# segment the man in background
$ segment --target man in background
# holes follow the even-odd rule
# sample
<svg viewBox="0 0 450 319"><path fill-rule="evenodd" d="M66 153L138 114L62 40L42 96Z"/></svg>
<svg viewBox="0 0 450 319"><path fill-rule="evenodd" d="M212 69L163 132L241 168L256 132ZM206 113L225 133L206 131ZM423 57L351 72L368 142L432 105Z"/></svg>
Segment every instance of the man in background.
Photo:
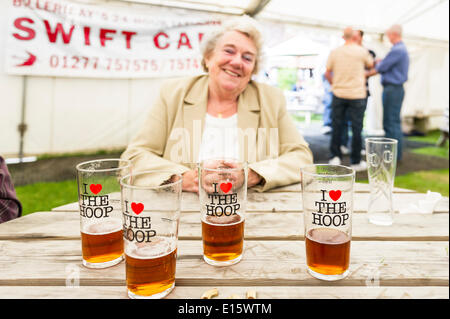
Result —
<svg viewBox="0 0 450 319"><path fill-rule="evenodd" d="M363 121L366 105L366 73L365 68L373 68L373 60L368 51L355 43L353 40L354 31L351 27L347 27L344 31L343 37L345 44L332 51L328 57L325 76L332 86L333 97L332 102L332 136L330 146L331 159L329 163L335 165L341 164L342 156L340 148L347 111L351 122L352 132L351 154L350 158L351 162L351 167L357 171L364 171L367 167L366 161L361 160L362 139L361 135L363 126Z"/></svg>
<svg viewBox="0 0 450 319"><path fill-rule="evenodd" d="M348 147L350 122L348 113L346 116L347 120L344 122L342 140L342 144L340 149L342 154L346 155L350 154L350 151ZM354 30L353 37L352 39L354 43L362 47L364 46L362 44L363 40L364 32L361 30ZM366 109L368 108L367 107L370 95L369 87L368 82L368 78L366 78ZM376 55L374 51L369 49L367 49L369 53L375 61L375 59ZM364 150L362 150L361 154L364 155ZM366 68L366 71L369 71L371 69Z"/></svg>
<svg viewBox="0 0 450 319"><path fill-rule="evenodd" d="M406 47L402 40L402 27L399 25L392 25L385 33L392 45L393 45L390 51L383 60L377 61L375 68L368 72L368 77L378 73L381 75L381 81L383 88L382 100L383 106L383 127L386 137L396 139L398 143L397 161L401 161L402 157L403 134L401 126L401 108L405 93L403 85L408 80L409 56Z"/></svg>

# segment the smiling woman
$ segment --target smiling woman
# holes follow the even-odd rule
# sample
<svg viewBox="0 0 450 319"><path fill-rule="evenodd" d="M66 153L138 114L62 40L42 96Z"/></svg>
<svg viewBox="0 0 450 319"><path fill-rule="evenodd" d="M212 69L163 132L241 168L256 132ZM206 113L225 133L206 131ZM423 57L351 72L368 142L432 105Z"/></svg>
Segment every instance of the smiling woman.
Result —
<svg viewBox="0 0 450 319"><path fill-rule="evenodd" d="M252 75L256 74L260 65L260 57L262 50L262 37L256 21L246 15L228 20L211 33L206 35L202 43L202 65L207 74L193 77L171 80L162 85L159 97L151 110L144 126L133 139L121 158L132 160L135 170L152 169L168 170L176 174L183 174L183 191L198 192L198 180L196 164L203 160L215 158L228 158L248 162L248 187L253 187L258 191L265 191L272 188L300 182L300 167L312 163L312 154L306 142L299 133L286 110L285 99L281 90L252 80ZM160 184L171 180L171 175L161 177Z"/></svg>
<svg viewBox="0 0 450 319"><path fill-rule="evenodd" d="M236 113L237 103L237 98L247 85L255 68L257 50L252 40L246 35L237 31L227 31L220 39L212 52L208 52L204 59L206 68L210 75L209 79L210 93L207 112L212 115L217 117L221 113L223 118L233 114L226 115L221 112L226 111ZM230 109L229 105L233 105Z"/></svg>

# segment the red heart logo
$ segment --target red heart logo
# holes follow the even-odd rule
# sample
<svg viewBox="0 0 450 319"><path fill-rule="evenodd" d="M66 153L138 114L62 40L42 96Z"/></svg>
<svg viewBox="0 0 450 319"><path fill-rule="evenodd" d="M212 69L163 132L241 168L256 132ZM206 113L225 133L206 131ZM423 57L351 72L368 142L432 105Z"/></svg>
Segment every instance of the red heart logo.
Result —
<svg viewBox="0 0 450 319"><path fill-rule="evenodd" d="M232 187L232 183L222 183L220 184L220 188L224 193L228 193Z"/></svg>
<svg viewBox="0 0 450 319"><path fill-rule="evenodd" d="M330 192L329 190L329 194L330 198L334 201L337 201L341 196L341 191L339 190L333 191L335 190L331 190Z"/></svg>
<svg viewBox="0 0 450 319"><path fill-rule="evenodd" d="M92 193L97 194L102 190L102 185L100 184L90 184L90 189Z"/></svg>
<svg viewBox="0 0 450 319"><path fill-rule="evenodd" d="M139 215L144 209L144 205L142 203L138 203L132 202L131 205L132 210L136 213L135 214Z"/></svg>

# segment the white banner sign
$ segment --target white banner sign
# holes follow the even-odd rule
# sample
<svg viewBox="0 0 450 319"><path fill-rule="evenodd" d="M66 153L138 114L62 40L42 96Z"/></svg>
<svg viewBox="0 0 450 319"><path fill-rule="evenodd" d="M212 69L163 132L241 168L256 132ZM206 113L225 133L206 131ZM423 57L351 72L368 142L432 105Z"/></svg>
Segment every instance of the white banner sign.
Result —
<svg viewBox="0 0 450 319"><path fill-rule="evenodd" d="M199 46L204 34L220 23L220 18L216 15L189 12L182 10L143 6L130 6L117 3L113 5L103 2L102 5L82 4L71 1L57 0L10 0L6 56L6 72L10 74L53 76L122 78L165 77L196 74L202 72Z"/></svg>

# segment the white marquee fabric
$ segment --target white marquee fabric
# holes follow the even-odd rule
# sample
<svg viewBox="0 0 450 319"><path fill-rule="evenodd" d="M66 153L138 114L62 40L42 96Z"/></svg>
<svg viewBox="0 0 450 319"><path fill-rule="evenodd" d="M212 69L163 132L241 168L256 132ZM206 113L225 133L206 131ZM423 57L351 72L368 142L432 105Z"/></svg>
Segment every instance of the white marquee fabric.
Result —
<svg viewBox="0 0 450 319"><path fill-rule="evenodd" d="M184 1L164 0L69 0L77 3L128 8L137 8L145 14L159 16L168 10L191 15L210 13L217 17L225 18L231 15L252 14L262 24L266 36L267 56L279 56L291 49L293 54L302 55L318 51L323 60L330 49L339 45L342 28L349 25L363 29L366 33L364 45L376 51L381 59L389 50L390 46L386 39L380 41L380 35L393 23L403 24L405 40L411 57L410 79L407 83L405 100L402 112L405 121L414 117L428 118L428 128L440 128L443 111L448 104L449 53L448 48L449 35L448 0L395 0L371 0L317 0L313 1L299 0L188 0ZM164 78L120 79L64 78L56 76L22 76L6 74L4 65L5 51L0 49L0 93L3 98L0 108L1 115L0 154L6 157L18 156L20 137L17 127L23 115L27 128L24 138L24 149L25 155L82 151L125 147L135 132L142 124L146 114L153 101ZM379 119L372 124L374 131L380 126L381 89L378 76L369 81L374 94L373 109L369 112ZM8 16L8 1L0 1L0 47L4 48L7 44ZM287 47L291 42L301 45Z"/></svg>
<svg viewBox="0 0 450 319"><path fill-rule="evenodd" d="M157 4L227 13L234 14L242 14L251 11L259 4L266 6L255 16L259 19L271 19L308 25L342 28L349 25L380 33L393 24L402 24L407 37L441 40L449 42L449 0L379 0L375 1L365 0L342 0L338 1L330 0L273 0L267 1L261 0L186 0L182 1L140 0L123 0L128 2Z"/></svg>

